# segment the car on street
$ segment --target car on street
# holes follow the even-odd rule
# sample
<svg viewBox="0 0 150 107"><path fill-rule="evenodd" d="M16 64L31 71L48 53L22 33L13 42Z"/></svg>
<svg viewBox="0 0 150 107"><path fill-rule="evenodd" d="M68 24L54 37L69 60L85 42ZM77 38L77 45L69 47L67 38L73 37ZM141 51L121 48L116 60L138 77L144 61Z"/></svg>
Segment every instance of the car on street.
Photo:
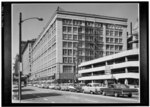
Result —
<svg viewBox="0 0 150 107"><path fill-rule="evenodd" d="M84 93L86 93L97 94L101 92L101 88L105 87L100 85L102 84L98 83L90 83L88 84L87 85L82 87L83 94Z"/></svg>
<svg viewBox="0 0 150 107"><path fill-rule="evenodd" d="M76 83L75 89L76 87L76 92L83 92L83 88L81 88L85 86L85 83L78 83L77 85Z"/></svg>
<svg viewBox="0 0 150 107"><path fill-rule="evenodd" d="M64 83L62 84L61 85L61 90L64 91L69 91L69 87L74 85L72 84L74 83Z"/></svg>
<svg viewBox="0 0 150 107"><path fill-rule="evenodd" d="M44 88L48 89L49 88L49 84L45 83L43 87Z"/></svg>
<svg viewBox="0 0 150 107"><path fill-rule="evenodd" d="M54 89L55 88L55 84L50 84L49 87L49 89Z"/></svg>
<svg viewBox="0 0 150 107"><path fill-rule="evenodd" d="M69 85L69 87L68 85L69 91L74 92L82 92L83 91L82 87L86 85L83 83L77 83L73 85Z"/></svg>
<svg viewBox="0 0 150 107"><path fill-rule="evenodd" d="M132 94L138 92L138 89L130 88L128 88L130 87L124 84L111 84L106 88L101 88L101 94L104 95L114 95L115 97L127 95L128 97L132 97Z"/></svg>
<svg viewBox="0 0 150 107"><path fill-rule="evenodd" d="M54 89L56 90L60 90L61 88L60 84L55 84Z"/></svg>

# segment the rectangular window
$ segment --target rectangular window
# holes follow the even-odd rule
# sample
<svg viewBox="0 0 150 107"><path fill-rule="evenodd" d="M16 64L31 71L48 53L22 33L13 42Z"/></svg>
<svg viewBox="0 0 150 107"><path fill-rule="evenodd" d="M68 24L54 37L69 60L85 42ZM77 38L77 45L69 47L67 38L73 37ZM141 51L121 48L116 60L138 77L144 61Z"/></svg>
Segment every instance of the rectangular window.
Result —
<svg viewBox="0 0 150 107"><path fill-rule="evenodd" d="M112 45L110 45L110 50L113 50L114 48L114 46Z"/></svg>
<svg viewBox="0 0 150 107"><path fill-rule="evenodd" d="M122 39L120 37L119 39L119 43L122 43Z"/></svg>
<svg viewBox="0 0 150 107"><path fill-rule="evenodd" d="M68 39L68 35L67 34L63 34L63 38L64 40Z"/></svg>
<svg viewBox="0 0 150 107"><path fill-rule="evenodd" d="M73 48L77 48L77 43L75 42L73 42Z"/></svg>
<svg viewBox="0 0 150 107"><path fill-rule="evenodd" d="M70 72L71 74L72 70L72 66L63 66L63 72L65 72L69 73Z"/></svg>
<svg viewBox="0 0 150 107"><path fill-rule="evenodd" d="M68 27L68 32L71 33L72 31L72 27Z"/></svg>
<svg viewBox="0 0 150 107"><path fill-rule="evenodd" d="M110 36L113 36L113 31L111 29L110 34Z"/></svg>
<svg viewBox="0 0 150 107"><path fill-rule="evenodd" d="M103 35L103 30L101 28L100 33L100 35Z"/></svg>
<svg viewBox="0 0 150 107"><path fill-rule="evenodd" d="M116 45L115 48L115 50L119 51L117 50L119 50L119 46Z"/></svg>
<svg viewBox="0 0 150 107"><path fill-rule="evenodd" d="M110 43L113 43L113 38L110 38Z"/></svg>
<svg viewBox="0 0 150 107"><path fill-rule="evenodd" d="M67 49L63 49L63 55L68 55L68 53Z"/></svg>
<svg viewBox="0 0 150 107"><path fill-rule="evenodd" d="M77 38L78 40L77 35L73 35L73 40L77 40Z"/></svg>
<svg viewBox="0 0 150 107"><path fill-rule="evenodd" d="M77 27L73 27L73 33L77 33Z"/></svg>
<svg viewBox="0 0 150 107"><path fill-rule="evenodd" d="M110 55L109 54L108 50L106 53L106 56Z"/></svg>
<svg viewBox="0 0 150 107"><path fill-rule="evenodd" d="M79 35L78 38L78 40L82 40L82 35Z"/></svg>
<svg viewBox="0 0 150 107"><path fill-rule="evenodd" d="M67 57L63 57L63 63L68 63Z"/></svg>
<svg viewBox="0 0 150 107"><path fill-rule="evenodd" d="M119 37L122 37L122 32L119 32Z"/></svg>
<svg viewBox="0 0 150 107"><path fill-rule="evenodd" d="M72 56L72 50L70 49L68 49L68 56Z"/></svg>
<svg viewBox="0 0 150 107"><path fill-rule="evenodd" d="M110 55L114 54L114 52L110 52Z"/></svg>
<svg viewBox="0 0 150 107"><path fill-rule="evenodd" d="M68 47L71 48L72 48L72 42L68 42Z"/></svg>
<svg viewBox="0 0 150 107"><path fill-rule="evenodd" d="M78 28L78 32L81 33L82 33L82 28Z"/></svg>
<svg viewBox="0 0 150 107"><path fill-rule="evenodd" d="M63 32L67 32L67 27L65 26L63 26Z"/></svg>
<svg viewBox="0 0 150 107"><path fill-rule="evenodd" d="M73 50L73 56L76 56L76 50Z"/></svg>
<svg viewBox="0 0 150 107"><path fill-rule="evenodd" d="M109 38L106 38L106 43L109 43Z"/></svg>
<svg viewBox="0 0 150 107"><path fill-rule="evenodd" d="M109 45L106 45L106 50L109 50Z"/></svg>
<svg viewBox="0 0 150 107"><path fill-rule="evenodd" d="M72 63L72 57L68 57L68 63Z"/></svg>
<svg viewBox="0 0 150 107"><path fill-rule="evenodd" d="M115 43L118 43L118 38L115 38Z"/></svg>
<svg viewBox="0 0 150 107"><path fill-rule="evenodd" d="M90 41L92 42L94 40L93 36L90 36Z"/></svg>
<svg viewBox="0 0 150 107"><path fill-rule="evenodd" d="M82 55L82 51L80 50L79 49L78 53L81 57Z"/></svg>
<svg viewBox="0 0 150 107"><path fill-rule="evenodd" d="M78 42L78 47L81 48L82 48L82 42L80 42L79 44Z"/></svg>
<svg viewBox="0 0 150 107"><path fill-rule="evenodd" d="M119 46L119 51L122 51L122 46Z"/></svg>
<svg viewBox="0 0 150 107"><path fill-rule="evenodd" d="M106 30L106 36L109 36L110 34L109 30Z"/></svg>
<svg viewBox="0 0 150 107"><path fill-rule="evenodd" d="M63 47L69 47L67 45L69 44L67 42L63 42Z"/></svg>
<svg viewBox="0 0 150 107"><path fill-rule="evenodd" d="M115 31L115 36L118 36L119 32L118 34L118 31Z"/></svg>
<svg viewBox="0 0 150 107"><path fill-rule="evenodd" d="M73 63L76 63L76 58L74 56L73 61Z"/></svg>
<svg viewBox="0 0 150 107"><path fill-rule="evenodd" d="M69 41L70 40L72 39L72 35L70 33L68 36Z"/></svg>

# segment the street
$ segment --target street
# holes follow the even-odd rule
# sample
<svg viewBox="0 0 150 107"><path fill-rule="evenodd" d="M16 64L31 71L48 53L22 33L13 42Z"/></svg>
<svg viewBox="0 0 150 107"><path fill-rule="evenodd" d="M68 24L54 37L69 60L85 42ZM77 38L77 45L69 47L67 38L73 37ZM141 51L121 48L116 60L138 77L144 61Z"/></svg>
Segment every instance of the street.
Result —
<svg viewBox="0 0 150 107"><path fill-rule="evenodd" d="M88 94L82 93L78 93L66 91L62 91L49 89L45 89L31 86L26 86L28 87L23 87L22 90L22 98L21 103L138 103L139 101L137 96L133 95L133 97L132 98L124 97L105 96L101 95ZM13 103L15 103L14 101Z"/></svg>

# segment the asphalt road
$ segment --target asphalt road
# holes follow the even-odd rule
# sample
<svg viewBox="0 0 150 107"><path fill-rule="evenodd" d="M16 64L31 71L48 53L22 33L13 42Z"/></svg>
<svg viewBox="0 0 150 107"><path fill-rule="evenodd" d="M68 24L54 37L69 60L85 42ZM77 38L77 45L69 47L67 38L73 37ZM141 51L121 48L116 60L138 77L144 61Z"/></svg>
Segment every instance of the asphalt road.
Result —
<svg viewBox="0 0 150 107"><path fill-rule="evenodd" d="M136 96L131 97L133 98L123 97L106 96L101 95L97 95L89 94L79 93L64 91L54 90L48 89L44 89L36 87L30 86L26 86L28 87L23 87L22 90L22 101L20 102L25 103L139 103L138 97Z"/></svg>

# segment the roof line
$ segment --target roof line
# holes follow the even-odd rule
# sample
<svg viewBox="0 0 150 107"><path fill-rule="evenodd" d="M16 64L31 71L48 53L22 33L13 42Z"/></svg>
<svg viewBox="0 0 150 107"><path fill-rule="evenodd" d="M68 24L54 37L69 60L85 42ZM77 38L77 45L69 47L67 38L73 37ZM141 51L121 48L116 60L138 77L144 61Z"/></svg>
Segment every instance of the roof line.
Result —
<svg viewBox="0 0 150 107"><path fill-rule="evenodd" d="M112 20L116 20L120 21L127 22L128 19L126 18L121 18L108 16L100 15L93 14L83 13L76 12L64 11L60 10L62 11L57 11L58 14L64 14L71 15L75 15L87 17L99 18Z"/></svg>

